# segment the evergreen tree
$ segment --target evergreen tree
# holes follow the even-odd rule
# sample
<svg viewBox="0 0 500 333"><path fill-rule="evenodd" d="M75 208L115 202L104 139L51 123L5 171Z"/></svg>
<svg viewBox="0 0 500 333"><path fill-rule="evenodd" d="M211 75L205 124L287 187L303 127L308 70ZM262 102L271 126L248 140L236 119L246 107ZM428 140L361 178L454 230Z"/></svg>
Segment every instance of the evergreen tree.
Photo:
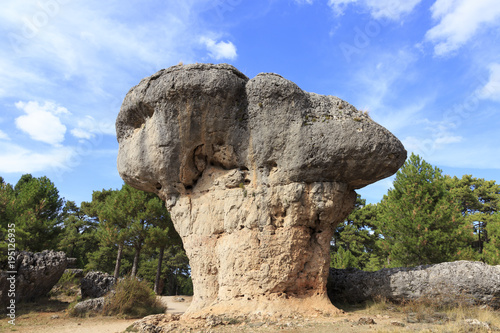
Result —
<svg viewBox="0 0 500 333"><path fill-rule="evenodd" d="M461 179L454 177L447 177L447 185L452 195L460 204L462 214L466 220L473 228L475 236L473 246L479 254L482 254L485 244L489 242L489 235L487 226L490 221L494 218L494 214L498 211L500 204L500 186L493 181L487 181L483 179L472 177L472 175L464 175Z"/></svg>
<svg viewBox="0 0 500 333"><path fill-rule="evenodd" d="M483 257L485 262L491 265L500 265L500 212L495 212L491 217L486 227L487 234L489 235L489 240L484 246L484 250Z"/></svg>
<svg viewBox="0 0 500 333"><path fill-rule="evenodd" d="M14 187L13 200L10 208L10 216L8 221L16 223L16 245L19 250L25 250L35 252L39 252L48 249L56 249L58 241L58 237L62 229L63 215L62 209L64 202L54 184L46 176L35 178L29 174L24 174Z"/></svg>
<svg viewBox="0 0 500 333"><path fill-rule="evenodd" d="M157 263L157 267L154 284L154 290L157 295L161 294L161 288L160 284L161 278L164 253L167 246L171 246L177 244L182 244L180 237L175 230L173 226L172 221L168 212L165 214L160 214L161 218L152 220L152 226L149 231L146 243L149 248L158 249L159 251ZM163 209L163 202L160 203Z"/></svg>
<svg viewBox="0 0 500 333"><path fill-rule="evenodd" d="M88 218L80 208L72 201L67 201L63 211L65 217L63 221L64 225L59 244L57 249L64 251L68 257L72 257L77 258L77 267L84 268L88 261L88 254L98 246L98 239L96 234L97 222L91 218Z"/></svg>
<svg viewBox="0 0 500 333"><path fill-rule="evenodd" d="M117 251L115 264L114 275L117 279L120 273L121 261L124 249L128 247L134 248L134 256L131 271L132 276L136 276L139 266L139 260L142 249L147 239L151 228L154 228L154 237L161 238L161 229L168 228L169 216L162 201L154 194L138 190L126 184L124 184L120 190L94 192L92 203L81 204L89 214L97 216L99 221L99 225L97 233L100 243L103 248L116 247ZM91 261L100 258L99 254L94 254ZM96 267L97 263L91 262L89 266Z"/></svg>
<svg viewBox="0 0 500 333"><path fill-rule="evenodd" d="M375 227L374 225L377 213L377 205L366 205L366 201L358 193L354 210L342 223L338 225L334 233L331 244L332 260L332 267L339 268L342 266L364 269L376 249L375 245L379 235L374 232Z"/></svg>
<svg viewBox="0 0 500 333"><path fill-rule="evenodd" d="M336 268L336 269L359 268L357 258L352 254L350 250L345 250L341 245L336 252L332 253L331 254L331 258L330 267Z"/></svg>
<svg viewBox="0 0 500 333"><path fill-rule="evenodd" d="M389 190L379 205L378 227L383 236L381 245L388 255L391 267L402 266L411 266L451 261L460 258L459 250L467 248L472 236L472 232L461 213L459 204L454 201L446 186L445 179L438 168L434 168L417 155L412 154L399 171L393 184L394 188Z"/></svg>
<svg viewBox="0 0 500 333"><path fill-rule="evenodd" d="M15 197L13 188L10 184L6 183L2 177L0 177L0 262L7 262L8 247L8 243L9 225L11 226L14 221L14 210L13 208Z"/></svg>

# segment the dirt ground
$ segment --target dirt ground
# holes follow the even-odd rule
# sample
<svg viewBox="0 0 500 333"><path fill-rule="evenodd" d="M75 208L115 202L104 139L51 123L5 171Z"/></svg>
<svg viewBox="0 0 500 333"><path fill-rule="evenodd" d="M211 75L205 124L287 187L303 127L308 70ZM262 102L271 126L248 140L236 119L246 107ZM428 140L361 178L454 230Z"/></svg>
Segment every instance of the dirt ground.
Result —
<svg viewBox="0 0 500 333"><path fill-rule="evenodd" d="M65 310L69 303L63 302L56 303L54 302L49 304L48 309L43 309L46 311L31 311L26 314L22 314L17 317L14 326L8 323L9 318L2 319L0 322L0 332L39 333L113 333L123 332L138 319L119 319L115 317L98 316L94 317L82 318L68 317ZM178 301L179 296L161 296L160 301L167 304L167 313L178 314L184 313L191 301L192 296L180 296L185 300L181 302Z"/></svg>
<svg viewBox="0 0 500 333"><path fill-rule="evenodd" d="M191 322L171 321L172 332L219 332L223 333L234 332L264 332L268 333L283 332L311 332L316 333L339 332L489 332L495 332L500 325L500 312L489 309L469 311L465 308L449 313L438 313L433 310L422 307L413 308L409 307L403 308L383 303L356 307L350 306L340 307L346 312L336 317L327 317L320 315L311 318L291 317L249 321L245 319L216 317ZM8 319L1 319L0 324L0 332L41 333L65 333L136 332L132 326L136 319L123 319L101 316L82 318L69 317L66 313L67 303L58 301L45 306L42 311L32 310L17 317L15 327L7 323ZM192 298L188 296L162 296L160 301L168 303L167 312L171 318L176 318L186 310Z"/></svg>

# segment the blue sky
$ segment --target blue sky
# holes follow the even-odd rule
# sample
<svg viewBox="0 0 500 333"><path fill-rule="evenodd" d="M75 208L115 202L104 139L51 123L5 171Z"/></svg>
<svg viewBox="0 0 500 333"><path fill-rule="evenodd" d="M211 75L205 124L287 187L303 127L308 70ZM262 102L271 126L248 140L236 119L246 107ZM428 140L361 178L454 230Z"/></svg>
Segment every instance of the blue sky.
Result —
<svg viewBox="0 0 500 333"><path fill-rule="evenodd" d="M183 0L144 1L134 0L8 0L1 3L0 23L0 175L13 185L25 173L48 176L67 200L89 201L93 190L120 188L122 183L116 169L117 145L114 122L125 94L143 78L172 65L197 62L230 63L251 78L261 72L275 72L293 81L306 91L338 96L360 109L369 111L372 118L390 130L402 141L409 152L415 152L447 174L459 176L465 174L496 181L500 181L500 7L497 0L268 0ZM391 186L391 179L386 179L359 191L370 202L378 202Z"/></svg>

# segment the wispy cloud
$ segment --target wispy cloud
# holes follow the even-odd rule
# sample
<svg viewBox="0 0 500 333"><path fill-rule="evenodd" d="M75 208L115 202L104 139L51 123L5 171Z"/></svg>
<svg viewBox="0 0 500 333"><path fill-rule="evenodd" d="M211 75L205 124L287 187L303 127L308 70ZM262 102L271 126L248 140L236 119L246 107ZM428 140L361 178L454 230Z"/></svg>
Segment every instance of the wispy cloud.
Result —
<svg viewBox="0 0 500 333"><path fill-rule="evenodd" d="M28 134L32 139L54 145L60 145L64 140L64 136L66 132L66 127L60 120L59 116L63 114L68 114L69 112L66 108L59 106L52 102L46 102L42 105L35 101L23 102L20 101L14 105L20 110L24 111L26 114L18 117L15 121L17 128Z"/></svg>
<svg viewBox="0 0 500 333"><path fill-rule="evenodd" d="M479 89L478 94L479 98L484 99L489 99L495 101L500 102L500 64L494 63L489 66L490 71L490 75L489 80L484 86Z"/></svg>
<svg viewBox="0 0 500 333"><path fill-rule="evenodd" d="M9 136L4 132L1 129L0 131L0 140L10 140Z"/></svg>
<svg viewBox="0 0 500 333"><path fill-rule="evenodd" d="M94 138L98 135L116 135L114 123L99 122L91 116L87 115L77 121L77 126L70 131L73 136L79 139L84 139L88 140Z"/></svg>
<svg viewBox="0 0 500 333"><path fill-rule="evenodd" d="M30 150L16 144L0 141L0 173L30 173L41 172L51 170L68 170L68 163L74 155L73 149L68 147L53 147L43 152Z"/></svg>
<svg viewBox="0 0 500 333"><path fill-rule="evenodd" d="M426 33L425 39L435 44L434 49L435 54L439 56L446 55L457 50L474 37L479 32L482 27L491 26L500 26L500 7L497 0L478 0L474 1L466 0L436 0L431 9L433 19L438 20L438 23Z"/></svg>
<svg viewBox="0 0 500 333"><path fill-rule="evenodd" d="M394 0L329 0L328 4L334 11L338 15L342 15L347 7L347 6L352 4L360 6L369 11L372 16L376 19L387 18L385 19L398 20L402 16L411 12L422 0L410 0L406 1Z"/></svg>
<svg viewBox="0 0 500 333"><path fill-rule="evenodd" d="M315 0L294 0L297 4L301 5L305 4L312 5L314 1Z"/></svg>

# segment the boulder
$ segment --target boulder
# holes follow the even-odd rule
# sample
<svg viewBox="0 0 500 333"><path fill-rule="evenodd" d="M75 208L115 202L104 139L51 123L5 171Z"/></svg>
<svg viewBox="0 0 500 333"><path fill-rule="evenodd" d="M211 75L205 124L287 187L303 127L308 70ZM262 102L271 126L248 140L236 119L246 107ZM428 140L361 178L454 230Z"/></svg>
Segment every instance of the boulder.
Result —
<svg viewBox="0 0 500 333"><path fill-rule="evenodd" d="M67 258L64 252L46 251L38 253L34 253L22 251L15 254L16 269L0 271L0 298L3 306L10 301L9 293L10 283L7 278L15 275L15 296L16 302L31 301L46 295L59 280L67 267Z"/></svg>
<svg viewBox="0 0 500 333"><path fill-rule="evenodd" d="M81 280L81 294L83 299L90 298L98 298L105 295L111 290L115 283L115 278L107 273L100 272L96 271L89 271Z"/></svg>
<svg viewBox="0 0 500 333"><path fill-rule="evenodd" d="M276 74L262 73L251 80L231 65L193 64L165 69L143 80L129 91L125 98L116 122L117 137L119 142L118 169L122 179L136 188L157 193L166 203L176 229L182 238L192 271L194 298L187 312L191 315L202 314L283 313L336 312L326 296L330 242L335 226L352 211L356 197L354 190L394 174L406 159L406 151L398 139L364 113L339 98L305 92L294 83Z"/></svg>
<svg viewBox="0 0 500 333"><path fill-rule="evenodd" d="M80 316L87 313L88 312L100 313L102 312L105 301L105 297L99 297L97 298L89 299L78 303L74 306L73 311L75 315L79 315Z"/></svg>
<svg viewBox="0 0 500 333"><path fill-rule="evenodd" d="M398 302L426 298L443 304L448 303L452 304L459 303L488 305L494 308L500 308L500 266L491 266L481 262L458 261L408 268L393 268L370 272L361 271L356 269L330 269L330 276L329 293L334 300L345 302L361 302L379 297Z"/></svg>

